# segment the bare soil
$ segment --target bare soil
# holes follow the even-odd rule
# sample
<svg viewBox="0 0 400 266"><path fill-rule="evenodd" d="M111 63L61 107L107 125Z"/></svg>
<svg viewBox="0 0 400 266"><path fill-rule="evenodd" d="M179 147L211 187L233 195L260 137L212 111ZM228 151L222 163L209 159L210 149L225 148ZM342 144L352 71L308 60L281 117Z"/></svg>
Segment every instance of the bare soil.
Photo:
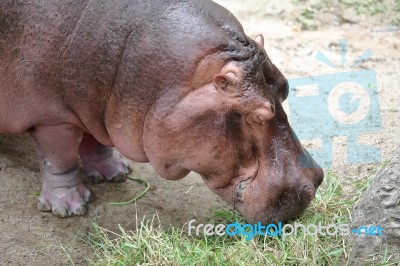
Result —
<svg viewBox="0 0 400 266"><path fill-rule="evenodd" d="M134 229L137 220L157 214L162 225L182 226L192 218L202 222L216 207L229 208L222 200L207 189L198 175L193 173L178 181L168 181L158 176L149 164L131 163L134 175L145 179L151 183L151 190L135 204L127 206L107 206L109 202L127 200L144 188L141 185L131 181L121 184L104 183L97 185L88 184L89 189L94 192L96 199L90 206L87 216L63 219L57 218L50 213L39 213L36 209L36 198L35 193L40 191L40 177L38 164L28 135L10 136L0 135L0 264L19 265L63 265L73 263L78 264L86 264L85 258L91 258L93 254L89 246L80 237L91 230L91 221L95 221L101 226L116 231L119 224L128 229ZM238 1L220 0L219 2L230 10L242 23L246 33L251 37L261 32L265 38L265 47L272 60L288 78L335 73L342 70L328 67L315 59L315 53L320 50L336 62L341 62L337 43L338 39L347 39L349 44L349 60L353 60L370 48L373 52L373 57L362 64L361 67L375 70L377 74L381 116L383 129L377 133L360 135L360 141L367 144L373 144L381 150L383 160L389 160L400 146L400 92L398 84L400 75L400 28L393 27L390 23L395 18L391 6L392 2L388 1L389 9L385 13L372 16L368 14L359 15L351 8L344 8L331 2L326 6L323 1L308 1L296 4L288 0L279 0L266 1L256 0ZM375 164L346 164L346 139L340 136L333 139L333 169L345 181L368 177L373 173ZM314 11L311 30L304 30L304 24L298 20L301 13L308 8ZM307 126L319 130L319 126L308 124Z"/></svg>

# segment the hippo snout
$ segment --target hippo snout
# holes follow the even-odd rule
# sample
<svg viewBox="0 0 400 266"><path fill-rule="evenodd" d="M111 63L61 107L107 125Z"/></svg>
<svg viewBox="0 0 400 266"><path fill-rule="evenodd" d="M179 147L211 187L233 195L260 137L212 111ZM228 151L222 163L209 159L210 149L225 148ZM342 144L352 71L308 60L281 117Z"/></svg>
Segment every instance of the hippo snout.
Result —
<svg viewBox="0 0 400 266"><path fill-rule="evenodd" d="M260 222L264 224L282 222L298 217L307 207L315 196L318 188L323 180L324 174L322 169L316 163L314 168L303 168L299 167L286 169L289 174L286 176L276 175L276 170L272 169L264 169L264 171L252 180L245 180L238 183L235 189L235 206L249 223L255 223Z"/></svg>

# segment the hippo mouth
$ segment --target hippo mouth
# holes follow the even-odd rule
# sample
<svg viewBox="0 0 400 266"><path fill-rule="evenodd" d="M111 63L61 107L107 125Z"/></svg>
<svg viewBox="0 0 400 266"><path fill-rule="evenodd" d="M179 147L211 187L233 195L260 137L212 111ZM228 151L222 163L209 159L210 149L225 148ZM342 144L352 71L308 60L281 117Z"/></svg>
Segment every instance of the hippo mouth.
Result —
<svg viewBox="0 0 400 266"><path fill-rule="evenodd" d="M262 201L253 201L250 205L247 201L246 189L253 189L254 184L252 183L259 175L261 168L256 167L255 171L246 178L237 178L237 182L234 187L234 194L233 205L245 218L248 222L260 222L264 224L273 223L280 221L287 221L301 215L315 196L318 185L310 184L305 184L301 186L294 186L282 189L280 193L272 197L267 196L259 198Z"/></svg>
<svg viewBox="0 0 400 266"><path fill-rule="evenodd" d="M237 186L236 185L235 194L236 198L235 199L240 202L243 202L242 198L241 200L242 195L242 191L247 187L247 183L244 179L242 182L241 180Z"/></svg>
<svg viewBox="0 0 400 266"><path fill-rule="evenodd" d="M247 181L240 181L236 187L234 203L234 208L238 210L249 223L255 223L260 222L265 225L271 223L284 222L300 216L310 203L313 197L307 197L306 199L300 196L299 190L293 191L286 191L276 198L267 204L264 202L265 206L261 206L253 205L246 204L242 197L246 188L250 183ZM251 211L252 208L255 212ZM250 210L246 209L250 208Z"/></svg>

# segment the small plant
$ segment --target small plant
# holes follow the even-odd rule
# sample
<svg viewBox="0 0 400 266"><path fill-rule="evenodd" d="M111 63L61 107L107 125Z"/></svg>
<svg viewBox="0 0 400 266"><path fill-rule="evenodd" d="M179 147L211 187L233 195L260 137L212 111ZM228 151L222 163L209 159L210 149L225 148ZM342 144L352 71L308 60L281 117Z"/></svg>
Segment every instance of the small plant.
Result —
<svg viewBox="0 0 400 266"><path fill-rule="evenodd" d="M394 11L397 12L397 17L392 20L391 23L396 26L400 26L400 14L398 14L400 11L400 0L395 0Z"/></svg>
<svg viewBox="0 0 400 266"><path fill-rule="evenodd" d="M392 25L396 26L400 26L400 18L396 18L391 21Z"/></svg>
<svg viewBox="0 0 400 266"><path fill-rule="evenodd" d="M306 30L310 30L314 28L315 27L314 18L315 13L311 8L307 8L303 10L297 18L298 21L302 24L302 28Z"/></svg>

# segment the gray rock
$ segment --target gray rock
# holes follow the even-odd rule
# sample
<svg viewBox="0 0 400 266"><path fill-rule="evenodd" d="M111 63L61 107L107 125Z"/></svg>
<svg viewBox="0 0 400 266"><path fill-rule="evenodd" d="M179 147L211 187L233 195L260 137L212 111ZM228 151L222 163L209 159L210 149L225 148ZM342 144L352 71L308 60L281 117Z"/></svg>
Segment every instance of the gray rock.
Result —
<svg viewBox="0 0 400 266"><path fill-rule="evenodd" d="M400 165L400 153L398 153L391 161L388 165L377 174L369 188L365 192L355 207L352 214L352 221L351 228L355 228L361 226L379 226L383 228L383 236L370 236L351 234L349 237L349 242L351 246L350 257L351 264L359 265L363 265L367 262L374 263L379 263L385 255L391 260L400 261Z"/></svg>

